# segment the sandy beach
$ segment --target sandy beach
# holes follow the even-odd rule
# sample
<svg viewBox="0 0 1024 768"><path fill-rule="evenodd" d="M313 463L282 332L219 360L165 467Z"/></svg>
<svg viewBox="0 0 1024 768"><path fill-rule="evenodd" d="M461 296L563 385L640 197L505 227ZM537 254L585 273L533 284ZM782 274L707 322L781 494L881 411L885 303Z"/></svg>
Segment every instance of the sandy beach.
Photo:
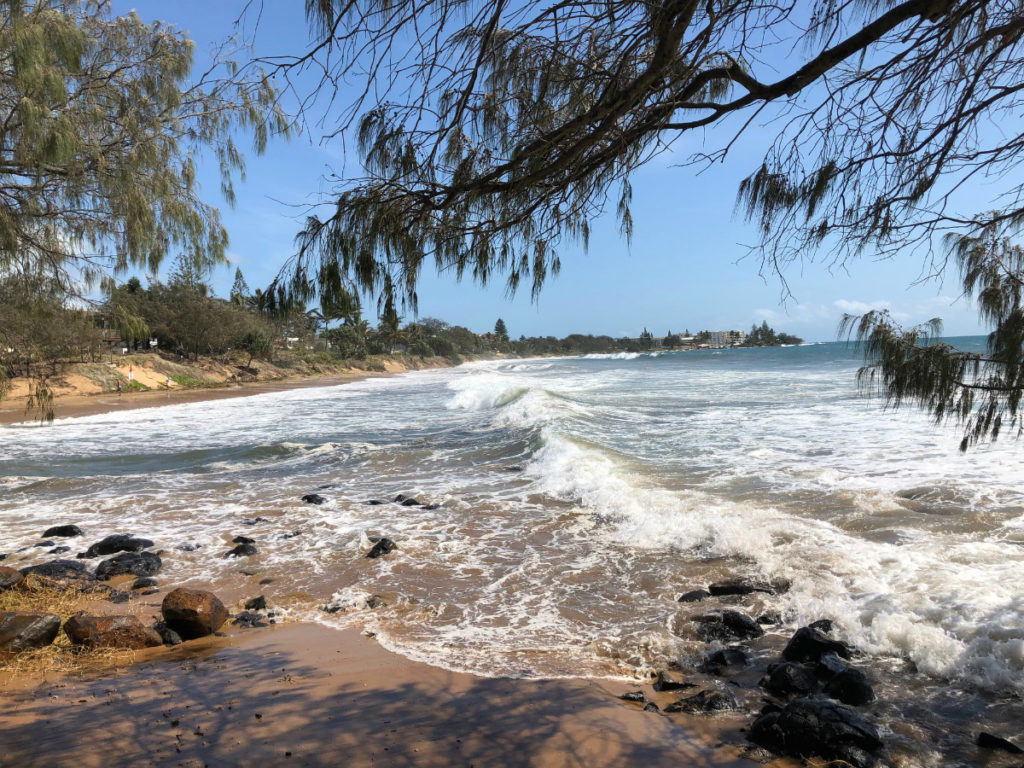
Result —
<svg viewBox="0 0 1024 768"><path fill-rule="evenodd" d="M174 648L139 653L136 664L116 673L72 678L4 680L4 694L0 699L0 765L13 767L108 766L116 754L116 764L146 766L479 766L749 766L740 756L745 716L704 719L642 711L640 705L617 700L619 693L640 688L625 682L573 680L531 681L474 677L413 662L388 652L355 630L340 631L309 624L287 624L263 629L233 630L229 636L196 640ZM678 697L643 686L649 698L663 705Z"/></svg>

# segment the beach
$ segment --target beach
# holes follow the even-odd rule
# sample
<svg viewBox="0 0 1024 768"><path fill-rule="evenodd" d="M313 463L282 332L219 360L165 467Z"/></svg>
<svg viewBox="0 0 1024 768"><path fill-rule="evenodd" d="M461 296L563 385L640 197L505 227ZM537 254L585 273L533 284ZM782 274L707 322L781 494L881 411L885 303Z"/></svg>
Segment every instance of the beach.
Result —
<svg viewBox="0 0 1024 768"><path fill-rule="evenodd" d="M914 415L879 414L852 387L858 361L839 345L790 349L486 361L450 368L261 390L250 397L172 400L167 408L97 410L41 428L27 423L4 426L0 511L7 524L1 553L14 568L47 561L62 544L68 555L114 532L146 537L163 560L154 602L175 586L210 588L237 614L245 601L262 594L279 624L262 630L225 626L228 637L189 642L117 675L133 692L158 688L141 680L167 678L191 709L218 712L179 655L207 647L201 674L227 690L270 673L258 665L278 652L306 670L296 708L313 711L325 700L346 719L345 737L277 712L298 740L292 753L375 744L385 721L412 706L396 737L408 754L390 765L432 765L455 759L445 735L426 751L424 734L448 733L442 723L470 723L481 741L454 764L568 765L619 764L638 756L650 764L725 764L739 757L766 701L789 707L795 694L769 679L796 636L814 626L819 642L845 655L834 663L861 686L845 708L881 734L880 763L918 768L957 764L1015 765L974 745L981 731L1019 739L1019 528L1024 515L1012 442L961 455L949 433ZM28 722L60 722L80 715L42 688L15 697ZM58 681L88 713L91 684L121 691L110 679ZM354 691L374 691L364 732L349 723L362 717L345 703ZM39 542L44 529L72 523L86 532L80 540ZM242 746L259 738L263 724L231 720ZM655 693L650 682L663 671L680 677L685 688ZM639 690L659 711L616 698ZM684 706L703 713L664 713L665 705L704 696ZM267 689L256 698L281 701L286 689ZM813 696L822 696L825 678L805 683ZM368 557L385 538L392 544L377 558ZM228 556L243 538L253 549ZM264 762L278 744L259 745ZM220 752L208 764L237 759Z"/></svg>

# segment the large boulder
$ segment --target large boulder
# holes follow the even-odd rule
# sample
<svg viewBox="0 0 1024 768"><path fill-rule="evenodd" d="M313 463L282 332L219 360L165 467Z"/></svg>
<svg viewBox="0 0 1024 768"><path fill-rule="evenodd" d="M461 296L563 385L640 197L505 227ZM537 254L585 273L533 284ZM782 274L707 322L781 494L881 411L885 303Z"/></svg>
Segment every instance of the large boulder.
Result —
<svg viewBox="0 0 1024 768"><path fill-rule="evenodd" d="M162 603L161 611L165 624L184 638L189 639L205 636L216 632L228 618L228 611L220 600L211 592L186 588L177 588L166 595Z"/></svg>
<svg viewBox="0 0 1024 768"><path fill-rule="evenodd" d="M832 677L825 686L825 694L848 705L859 706L869 703L875 699L875 694L865 674L857 668L849 667Z"/></svg>
<svg viewBox="0 0 1024 768"><path fill-rule="evenodd" d="M143 624L137 617L132 615L96 616L79 614L68 619L64 626L64 631L74 645L89 648L103 648L135 650L162 645L164 641L157 632Z"/></svg>
<svg viewBox="0 0 1024 768"><path fill-rule="evenodd" d="M226 557L246 557L258 554L259 550L253 543L241 543L223 555Z"/></svg>
<svg viewBox="0 0 1024 768"><path fill-rule="evenodd" d="M749 730L748 739L776 753L807 758L816 756L829 760L842 760L858 768L872 768L877 762L877 753L883 746L877 728L854 709L830 700L802 697L794 700L781 709L773 708L758 717Z"/></svg>
<svg viewBox="0 0 1024 768"><path fill-rule="evenodd" d="M154 545L153 541L147 539L135 537L128 534L115 534L106 537L100 541L90 546L82 556L88 558L111 555L120 552L139 552Z"/></svg>
<svg viewBox="0 0 1024 768"><path fill-rule="evenodd" d="M707 589L711 596L745 595L755 592L773 593L772 589L769 585L738 579L714 583L709 585Z"/></svg>
<svg viewBox="0 0 1024 768"><path fill-rule="evenodd" d="M850 647L844 643L830 638L818 628L808 627L799 628L788 643L782 653L784 660L796 662L819 662L822 656L828 653L833 653L845 659L849 659L851 655Z"/></svg>
<svg viewBox="0 0 1024 768"><path fill-rule="evenodd" d="M375 559L392 552L396 545L392 540L386 537L381 537L374 545L365 557L372 559Z"/></svg>
<svg viewBox="0 0 1024 768"><path fill-rule="evenodd" d="M92 577L86 565L78 561L58 559L50 562L22 568L21 573L25 576L32 574L51 579L91 579Z"/></svg>
<svg viewBox="0 0 1024 768"><path fill-rule="evenodd" d="M4 566L0 566L0 591L8 590L18 585L25 577L17 569Z"/></svg>
<svg viewBox="0 0 1024 768"><path fill-rule="evenodd" d="M768 666L767 674L759 683L763 688L776 697L784 699L794 696L803 696L820 691L822 685L812 670L803 665L792 662L783 662Z"/></svg>
<svg viewBox="0 0 1024 768"><path fill-rule="evenodd" d="M59 631L61 622L58 615L29 612L2 612L0 616L0 652L9 652L14 653L50 645Z"/></svg>
<svg viewBox="0 0 1024 768"><path fill-rule="evenodd" d="M751 617L736 611L725 610L718 614L708 614L697 619L698 623L697 634L699 638L705 642L711 642L715 640L727 641L751 639L764 635L764 630Z"/></svg>
<svg viewBox="0 0 1024 768"><path fill-rule="evenodd" d="M74 537L83 535L83 532L77 525L60 525L51 527L44 532L42 538L46 539L52 537Z"/></svg>
<svg viewBox="0 0 1024 768"><path fill-rule="evenodd" d="M96 569L96 578L100 580L108 580L115 576L129 574L141 577L152 576L159 572L162 566L162 560L158 555L148 552L124 552L112 558L100 562Z"/></svg>

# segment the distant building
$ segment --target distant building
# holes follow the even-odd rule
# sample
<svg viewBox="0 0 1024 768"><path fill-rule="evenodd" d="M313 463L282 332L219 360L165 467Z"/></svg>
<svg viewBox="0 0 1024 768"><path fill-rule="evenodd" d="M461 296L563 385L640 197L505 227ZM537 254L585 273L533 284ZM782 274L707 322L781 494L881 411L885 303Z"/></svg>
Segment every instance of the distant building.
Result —
<svg viewBox="0 0 1024 768"><path fill-rule="evenodd" d="M744 342L746 335L742 330L726 330L724 331L713 331L709 332L709 346L714 347L728 347L739 346Z"/></svg>

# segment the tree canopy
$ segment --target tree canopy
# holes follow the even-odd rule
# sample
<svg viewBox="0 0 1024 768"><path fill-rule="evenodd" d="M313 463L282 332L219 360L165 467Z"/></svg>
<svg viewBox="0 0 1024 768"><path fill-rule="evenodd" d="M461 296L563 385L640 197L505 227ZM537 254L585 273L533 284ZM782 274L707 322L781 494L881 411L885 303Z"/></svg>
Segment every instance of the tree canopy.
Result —
<svg viewBox="0 0 1024 768"><path fill-rule="evenodd" d="M227 237L216 208L202 200L196 178L197 157L209 151L220 164L223 193L232 200L232 177L244 170L243 158L231 137L238 128L252 132L256 151L262 151L271 133L288 131L287 121L275 105L275 89L259 69L246 67L244 77L229 58L230 46L226 44L209 70L192 78L193 43L180 32L162 23L146 24L135 14L114 18L104 0L9 0L0 6L0 131L0 273L42 273L66 292L133 266L152 273L173 248L208 264L223 261Z"/></svg>
<svg viewBox="0 0 1024 768"><path fill-rule="evenodd" d="M720 160L749 125L770 121L778 142L739 189L739 206L762 230L761 252L769 268L779 269L823 246L839 261L862 250L896 248L950 225L975 233L993 218L952 210L950 193L969 177L1017 167L1024 136L1017 118L1022 107L1024 8L1015 0L888 0L878 3L795 0L767 4L740 0L661 0L655 3L530 0L519 3L466 0L310 0L305 4L315 37L312 46L301 54L264 60L288 77L302 70L320 72L320 87L334 94L340 82L359 82L361 97L327 115L329 136L353 140L361 155L363 175L340 182L329 215L310 217L298 238L298 250L274 286L279 292L307 298L343 279L355 288L416 303L416 282L424 263L483 281L502 275L511 291L526 283L536 292L559 267L558 243L570 237L586 243L595 218L614 206L625 237L632 231L630 178L645 162L695 132L706 142L692 158L696 163ZM1020 186L1011 181L998 222L1017 222L1024 212Z"/></svg>

